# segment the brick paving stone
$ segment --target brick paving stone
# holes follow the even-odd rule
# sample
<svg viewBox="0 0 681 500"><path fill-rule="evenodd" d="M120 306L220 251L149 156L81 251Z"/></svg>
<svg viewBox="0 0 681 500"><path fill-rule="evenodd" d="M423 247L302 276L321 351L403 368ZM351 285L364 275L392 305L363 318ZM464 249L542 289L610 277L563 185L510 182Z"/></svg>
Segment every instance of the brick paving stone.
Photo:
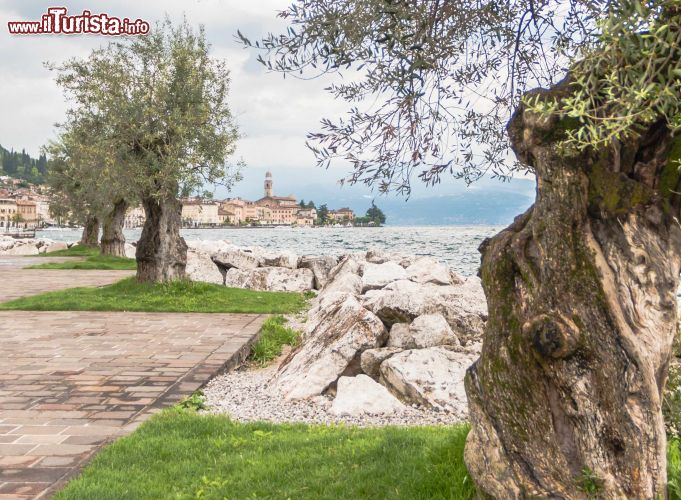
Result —
<svg viewBox="0 0 681 500"><path fill-rule="evenodd" d="M70 312L42 312L0 311L0 341L4 360L0 367L0 499L49 497L81 468L102 445L132 431L149 416L189 395L248 349L248 342L254 338L265 318L261 315ZM0 257L0 302L21 296L75 286L101 286L118 280L131 273L117 271L25 270L20 268L46 259L32 258Z"/></svg>

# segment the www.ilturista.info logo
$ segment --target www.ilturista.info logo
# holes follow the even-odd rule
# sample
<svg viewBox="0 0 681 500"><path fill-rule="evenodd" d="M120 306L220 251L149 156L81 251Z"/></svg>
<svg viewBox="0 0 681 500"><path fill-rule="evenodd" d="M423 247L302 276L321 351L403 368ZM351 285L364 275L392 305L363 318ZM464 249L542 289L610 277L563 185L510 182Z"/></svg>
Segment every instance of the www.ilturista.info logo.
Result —
<svg viewBox="0 0 681 500"><path fill-rule="evenodd" d="M127 18L120 18L103 14L94 14L86 10L79 15L68 16L66 7L51 7L42 16L40 21L8 21L9 33L21 35L52 34L92 34L113 36L130 35L144 35L149 32L150 26L148 22L138 19L133 21Z"/></svg>

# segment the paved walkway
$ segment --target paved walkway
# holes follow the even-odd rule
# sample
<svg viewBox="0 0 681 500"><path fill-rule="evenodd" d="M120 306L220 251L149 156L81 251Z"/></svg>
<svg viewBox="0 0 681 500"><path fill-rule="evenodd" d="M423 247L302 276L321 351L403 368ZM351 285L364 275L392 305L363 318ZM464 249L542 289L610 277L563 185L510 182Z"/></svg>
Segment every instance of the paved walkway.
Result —
<svg viewBox="0 0 681 500"><path fill-rule="evenodd" d="M240 360L248 351L249 342L255 337L264 319L262 315L74 312L8 312L0 312L0 345L3 353L0 368L0 499L48 497L74 475L101 445L133 430L140 422L163 407L174 404L197 389L219 372ZM44 271L20 270L14 258L12 264L2 264L6 259L0 258L0 301L26 294L29 289L43 291L74 286L102 285L121 278L108 271L49 271L49 281ZM42 273L42 281L32 274Z"/></svg>
<svg viewBox="0 0 681 500"><path fill-rule="evenodd" d="M0 302L8 301L21 297L78 286L85 287L104 286L115 282L127 277L134 275L134 271L86 270L55 270L23 269L26 267L47 262L61 262L81 259L72 257L34 257L0 256Z"/></svg>

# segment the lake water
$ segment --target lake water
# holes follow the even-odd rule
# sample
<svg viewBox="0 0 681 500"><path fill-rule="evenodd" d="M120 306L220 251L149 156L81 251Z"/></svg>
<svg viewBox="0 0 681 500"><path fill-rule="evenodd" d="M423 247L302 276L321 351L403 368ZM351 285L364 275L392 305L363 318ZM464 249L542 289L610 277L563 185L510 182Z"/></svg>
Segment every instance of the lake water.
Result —
<svg viewBox="0 0 681 500"><path fill-rule="evenodd" d="M389 226L377 228L292 228L288 227L268 228L210 229L186 229L181 231L186 240L226 240L239 246L259 246L270 249L290 249L298 254L337 255L350 252L361 252L373 247L382 248L390 252L432 256L449 264L456 272L465 276L475 275L479 266L480 258L477 248L484 239L497 233L504 227L500 226L473 225L469 226ZM40 231L37 236L62 241L77 241L80 236L80 231ZM126 238L130 241L137 241L142 230L125 230Z"/></svg>

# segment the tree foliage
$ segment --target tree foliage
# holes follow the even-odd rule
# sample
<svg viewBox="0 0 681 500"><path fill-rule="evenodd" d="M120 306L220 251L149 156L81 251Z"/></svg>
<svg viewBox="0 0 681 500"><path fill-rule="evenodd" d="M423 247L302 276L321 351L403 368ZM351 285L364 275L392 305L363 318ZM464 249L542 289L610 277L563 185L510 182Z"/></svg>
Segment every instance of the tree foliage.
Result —
<svg viewBox="0 0 681 500"><path fill-rule="evenodd" d="M46 156L41 153L37 159L33 158L23 150L19 152L13 150L8 150L0 146L0 175L7 175L11 177L24 180L30 183L39 184L44 183L48 172Z"/></svg>
<svg viewBox="0 0 681 500"><path fill-rule="evenodd" d="M344 79L327 87L334 97L347 101L351 107L346 117L337 120L323 119L320 131L309 134L309 145L323 167L338 159L351 164L353 171L346 181L378 185L381 191L395 190L408 195L413 173L428 184L436 184L445 172L472 182L486 173L504 178L522 166L509 160L509 144L504 127L526 90L538 86L547 86L561 80L580 50L593 46L599 33L599 21L605 18L617 3L604 0L530 0L481 2L465 0L298 0L279 15L291 24L285 34L270 34L254 43L239 31L242 43L262 50L259 60L270 70L305 77L331 73L343 74Z"/></svg>
<svg viewBox="0 0 681 500"><path fill-rule="evenodd" d="M662 119L672 134L677 135L681 127L681 2L677 0L652 1L624 0L613 4L599 25L599 37L595 44L580 51L577 62L572 66L569 79L569 94L562 98L549 100L535 97L528 103L537 111L544 114L556 114L572 125L566 128L566 139L563 146L580 149L604 147L636 138L651 125Z"/></svg>
<svg viewBox="0 0 681 500"><path fill-rule="evenodd" d="M60 65L50 66L58 72L57 81L73 104L68 114L71 121L87 121L100 123L101 138L97 143L103 146L111 156L121 178L134 187L139 196L159 199L178 196L182 188L192 193L205 183L231 185L238 177L238 166L225 166L226 159L234 153L238 132L227 101L230 78L225 62L211 57L203 29L196 32L185 21L176 27L167 19L146 36L123 39L93 51L86 59L72 59Z"/></svg>

